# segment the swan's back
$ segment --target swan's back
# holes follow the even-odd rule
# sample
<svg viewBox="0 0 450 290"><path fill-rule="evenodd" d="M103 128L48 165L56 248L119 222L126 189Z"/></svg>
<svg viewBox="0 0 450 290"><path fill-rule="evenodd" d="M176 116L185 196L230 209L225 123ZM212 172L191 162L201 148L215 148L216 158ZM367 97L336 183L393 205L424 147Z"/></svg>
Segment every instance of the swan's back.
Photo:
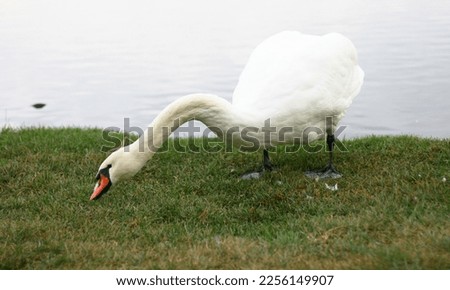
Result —
<svg viewBox="0 0 450 290"><path fill-rule="evenodd" d="M263 118L286 119L290 122L314 124L314 118L333 115L340 119L355 97L359 92L363 82L364 73L357 64L357 52L350 40L339 34L334 33L321 36L313 36L291 31L287 31L274 35L263 42L253 51L245 68L241 75L233 96L233 106L240 111L258 119Z"/></svg>

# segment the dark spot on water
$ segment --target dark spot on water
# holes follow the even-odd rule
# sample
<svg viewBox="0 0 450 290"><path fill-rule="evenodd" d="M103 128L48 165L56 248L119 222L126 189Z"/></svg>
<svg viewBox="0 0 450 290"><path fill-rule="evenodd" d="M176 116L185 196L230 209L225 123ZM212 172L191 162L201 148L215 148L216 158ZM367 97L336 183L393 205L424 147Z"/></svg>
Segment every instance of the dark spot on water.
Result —
<svg viewBox="0 0 450 290"><path fill-rule="evenodd" d="M35 104L34 104L31 106L37 109L40 109L44 107L45 106L47 105L43 103L37 103Z"/></svg>

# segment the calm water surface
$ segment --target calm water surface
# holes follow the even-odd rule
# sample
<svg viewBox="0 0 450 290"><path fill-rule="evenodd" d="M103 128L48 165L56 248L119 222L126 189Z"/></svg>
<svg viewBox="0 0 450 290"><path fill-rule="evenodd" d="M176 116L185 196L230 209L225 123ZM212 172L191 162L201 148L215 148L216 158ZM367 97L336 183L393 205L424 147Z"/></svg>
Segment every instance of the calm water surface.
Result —
<svg viewBox="0 0 450 290"><path fill-rule="evenodd" d="M360 63L366 74L365 85L341 123L348 126L343 134L348 138L373 134L410 134L432 137L450 137L450 1L407 0L403 1L313 1L228 1L137 1L75 0L16 1L1 0L0 5L0 126L55 126L124 127L124 117L130 117L131 125L144 127L169 103L182 95L197 92L213 93L230 100L239 76L253 48L268 36L283 30L296 30L313 34L323 34L334 31L342 33L351 38L358 50ZM45 107L39 110L32 107L36 103L46 103Z"/></svg>

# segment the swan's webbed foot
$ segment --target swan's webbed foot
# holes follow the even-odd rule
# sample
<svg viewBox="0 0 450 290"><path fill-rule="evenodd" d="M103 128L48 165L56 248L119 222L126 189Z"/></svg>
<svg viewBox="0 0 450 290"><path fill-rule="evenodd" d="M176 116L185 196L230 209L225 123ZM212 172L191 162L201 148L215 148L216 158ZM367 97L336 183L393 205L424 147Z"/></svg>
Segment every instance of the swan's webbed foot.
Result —
<svg viewBox="0 0 450 290"><path fill-rule="evenodd" d="M342 176L342 174L338 172L332 163L329 163L324 169L317 171L309 171L305 172L305 175L313 179L321 179L330 178L334 179L341 178Z"/></svg>
<svg viewBox="0 0 450 290"><path fill-rule="evenodd" d="M328 136L327 134L327 141L328 149L330 153L328 165L323 169L318 171L309 171L305 172L305 175L313 179L321 179L330 178L334 179L343 177L342 176L336 169L333 164L333 150L335 139L334 135L333 134L329 134Z"/></svg>
<svg viewBox="0 0 450 290"><path fill-rule="evenodd" d="M265 172L270 172L274 170L274 168L270 161L269 155L267 150L264 149L263 154L263 167L262 169L257 171L251 172L246 173L241 176L241 179L246 180L254 179L258 179L262 177L263 176Z"/></svg>
<svg viewBox="0 0 450 290"><path fill-rule="evenodd" d="M243 174L240 178L244 180L258 179L262 177L264 173L264 171L254 171L256 172L251 172Z"/></svg>

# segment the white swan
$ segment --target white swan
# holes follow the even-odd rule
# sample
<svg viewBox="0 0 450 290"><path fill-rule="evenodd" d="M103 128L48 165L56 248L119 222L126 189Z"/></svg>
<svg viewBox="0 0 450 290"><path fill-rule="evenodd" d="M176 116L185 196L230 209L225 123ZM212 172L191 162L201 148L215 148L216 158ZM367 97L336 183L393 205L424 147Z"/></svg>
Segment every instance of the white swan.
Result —
<svg viewBox="0 0 450 290"><path fill-rule="evenodd" d="M334 140L333 134L337 125L354 98L359 92L363 82L364 74L357 62L357 52L350 40L339 34L333 33L322 36L314 36L288 30L275 35L265 40L253 51L234 91L232 103L214 95L206 94L193 94L182 97L167 106L153 121L146 132L135 142L112 153L100 166L95 187L90 199L97 199L113 185L136 174L156 152L176 128L186 122L193 119L201 121L220 137L232 142L236 146L264 149L264 168L271 168L266 148L282 143L300 143L323 137L327 134L327 142L331 153ZM331 173L335 172L330 156L330 162L327 168ZM333 117L331 123L327 124L326 117Z"/></svg>

